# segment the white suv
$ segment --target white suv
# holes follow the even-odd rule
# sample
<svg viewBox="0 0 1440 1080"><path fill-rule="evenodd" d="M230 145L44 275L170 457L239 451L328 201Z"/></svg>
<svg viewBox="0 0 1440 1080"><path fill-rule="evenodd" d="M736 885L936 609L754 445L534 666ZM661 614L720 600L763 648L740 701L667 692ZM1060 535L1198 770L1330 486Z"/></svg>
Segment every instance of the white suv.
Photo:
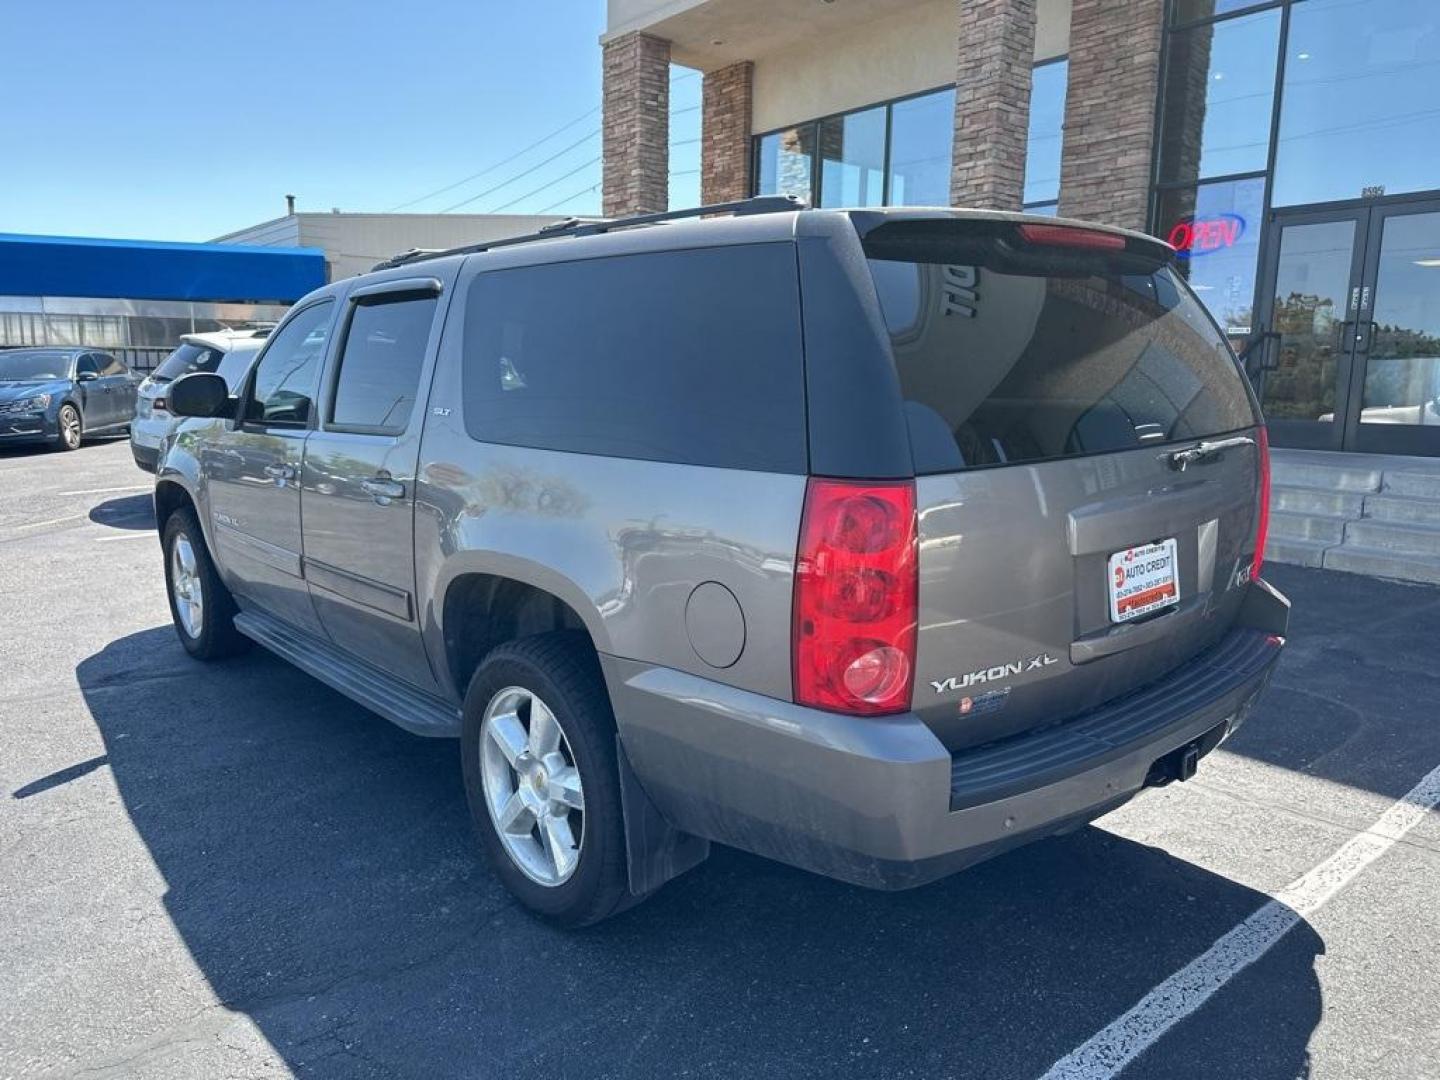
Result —
<svg viewBox="0 0 1440 1080"><path fill-rule="evenodd" d="M154 472L165 440L180 419L169 412L166 386L181 376L195 372L217 373L232 387L244 376L271 330L268 326L183 335L180 344L139 386L136 401L135 416L130 426L132 454L137 465L148 472Z"/></svg>

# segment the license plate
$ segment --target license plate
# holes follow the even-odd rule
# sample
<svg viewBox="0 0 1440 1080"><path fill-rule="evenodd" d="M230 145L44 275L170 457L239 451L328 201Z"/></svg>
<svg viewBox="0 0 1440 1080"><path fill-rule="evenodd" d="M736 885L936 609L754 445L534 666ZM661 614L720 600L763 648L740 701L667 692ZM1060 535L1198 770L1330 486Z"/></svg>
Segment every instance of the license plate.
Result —
<svg viewBox="0 0 1440 1080"><path fill-rule="evenodd" d="M1170 538L1156 542L1127 549L1111 555L1108 568L1108 583L1111 620L1117 623L1135 619L1178 602L1177 552L1176 539Z"/></svg>

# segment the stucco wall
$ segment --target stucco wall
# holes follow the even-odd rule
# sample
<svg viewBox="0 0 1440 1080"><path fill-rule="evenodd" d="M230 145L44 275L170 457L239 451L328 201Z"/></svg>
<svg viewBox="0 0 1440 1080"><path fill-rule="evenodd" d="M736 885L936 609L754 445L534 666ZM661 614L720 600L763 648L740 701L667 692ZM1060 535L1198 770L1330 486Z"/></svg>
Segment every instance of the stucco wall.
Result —
<svg viewBox="0 0 1440 1080"><path fill-rule="evenodd" d="M904 17L888 18L754 58L753 131L760 133L798 122L953 83L956 70L957 0L934 0L918 5ZM1070 0L1039 0L1035 56L1036 61L1063 55L1068 49Z"/></svg>

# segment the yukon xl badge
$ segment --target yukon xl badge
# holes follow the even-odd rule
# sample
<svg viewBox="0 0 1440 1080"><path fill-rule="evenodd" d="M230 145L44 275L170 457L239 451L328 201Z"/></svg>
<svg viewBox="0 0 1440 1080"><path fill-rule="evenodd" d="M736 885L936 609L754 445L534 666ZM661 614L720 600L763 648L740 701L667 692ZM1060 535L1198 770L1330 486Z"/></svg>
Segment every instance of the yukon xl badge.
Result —
<svg viewBox="0 0 1440 1080"><path fill-rule="evenodd" d="M968 673L962 676L952 676L940 681L931 681L931 685L937 694L968 688L972 686L1000 681L1008 677L1041 670L1059 661L1046 652L1032 657Z"/></svg>

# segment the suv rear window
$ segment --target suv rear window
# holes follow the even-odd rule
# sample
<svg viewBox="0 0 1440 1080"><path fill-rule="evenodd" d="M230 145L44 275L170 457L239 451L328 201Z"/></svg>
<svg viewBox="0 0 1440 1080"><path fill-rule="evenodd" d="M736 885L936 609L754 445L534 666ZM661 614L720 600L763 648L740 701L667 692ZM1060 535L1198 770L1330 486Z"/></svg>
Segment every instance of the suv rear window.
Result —
<svg viewBox="0 0 1440 1080"><path fill-rule="evenodd" d="M215 372L219 366L223 355L220 351L190 343L184 343L177 348L150 374L153 381L172 381L184 375L196 372Z"/></svg>
<svg viewBox="0 0 1440 1080"><path fill-rule="evenodd" d="M608 257L479 273L469 288L465 313L463 404L467 432L480 441L611 456L775 472L804 473L807 466L803 370L796 256L791 244L762 244Z"/></svg>
<svg viewBox="0 0 1440 1080"><path fill-rule="evenodd" d="M1223 339L1188 288L1168 266L1127 253L1020 251L994 226L990 236L960 236L961 222L944 222L938 233L919 241L916 229L937 223L907 222L875 229L864 242L900 380L917 472L928 473L1119 451L1236 431L1258 423L1243 377Z"/></svg>

